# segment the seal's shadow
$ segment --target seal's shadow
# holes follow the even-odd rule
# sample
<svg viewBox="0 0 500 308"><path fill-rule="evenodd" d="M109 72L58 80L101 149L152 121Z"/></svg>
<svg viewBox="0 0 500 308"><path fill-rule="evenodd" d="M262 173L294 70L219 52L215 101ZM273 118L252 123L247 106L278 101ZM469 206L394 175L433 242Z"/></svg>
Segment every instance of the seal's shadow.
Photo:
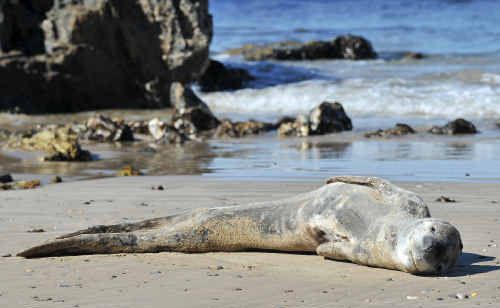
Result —
<svg viewBox="0 0 500 308"><path fill-rule="evenodd" d="M490 272L493 271L500 270L500 265L489 265L477 264L480 263L495 260L495 257L490 256L486 256L473 253L466 253L462 253L462 254L458 263L451 272L447 273L446 276L453 277L458 277Z"/></svg>

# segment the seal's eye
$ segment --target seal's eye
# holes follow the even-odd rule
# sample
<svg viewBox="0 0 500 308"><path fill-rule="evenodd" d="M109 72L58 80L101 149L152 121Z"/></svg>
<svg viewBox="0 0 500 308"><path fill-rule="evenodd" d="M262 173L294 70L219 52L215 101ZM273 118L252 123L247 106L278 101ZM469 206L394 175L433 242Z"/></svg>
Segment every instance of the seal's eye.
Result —
<svg viewBox="0 0 500 308"><path fill-rule="evenodd" d="M433 233L435 233L436 230L435 227L431 227L430 231Z"/></svg>

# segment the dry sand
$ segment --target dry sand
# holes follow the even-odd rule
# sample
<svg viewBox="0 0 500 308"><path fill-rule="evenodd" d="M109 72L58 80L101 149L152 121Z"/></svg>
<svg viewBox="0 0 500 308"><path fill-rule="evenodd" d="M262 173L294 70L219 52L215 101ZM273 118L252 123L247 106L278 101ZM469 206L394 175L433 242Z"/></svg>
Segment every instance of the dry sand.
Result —
<svg viewBox="0 0 500 308"><path fill-rule="evenodd" d="M0 257L0 307L293 307L447 307L500 306L500 266L497 261L500 251L500 215L500 184L398 183L421 194L430 206L433 216L448 220L457 225L462 234L465 252L457 268L445 277L419 277L400 272L366 267L348 263L325 260L315 255L268 253L222 253L190 254L168 253L64 257L29 260L16 257ZM15 253L58 235L97 224L110 224L172 214L190 208L228 205L286 197L313 189L323 184L319 182L240 182L216 180L197 176L151 177L119 178L50 185L37 190L0 192L0 255ZM458 203L440 203L433 201L442 194L457 199ZM44 228L46 233L27 233L32 228ZM163 185L165 190L151 190L152 185ZM454 298L457 293L468 295L468 299Z"/></svg>

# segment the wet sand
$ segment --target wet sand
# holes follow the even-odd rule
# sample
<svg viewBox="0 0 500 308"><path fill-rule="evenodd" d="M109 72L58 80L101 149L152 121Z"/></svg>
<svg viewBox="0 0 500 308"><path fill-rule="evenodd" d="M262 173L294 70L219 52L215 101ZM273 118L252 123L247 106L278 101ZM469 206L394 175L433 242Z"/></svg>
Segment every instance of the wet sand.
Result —
<svg viewBox="0 0 500 308"><path fill-rule="evenodd" d="M392 307L469 307L478 305L496 307L500 304L500 266L497 260L500 249L500 192L498 184L407 182L398 184L421 194L429 205L433 216L448 220L458 226L464 241L464 254L455 270L444 277L419 277L400 272L326 260L316 255L269 253L223 253L189 254L170 253L64 257L29 260L16 257L0 257L0 307L7 307L290 307ZM116 223L172 214L191 208L227 205L280 198L311 190L321 185L321 181L277 181L273 182L227 181L197 176L117 178L56 184L29 191L9 191L0 193L0 255L11 254L56 236L92 225ZM442 194L455 199L458 203L440 203L433 201ZM470 299L453 299L457 293L468 294ZM32 228L44 228L45 233L27 233ZM163 185L166 190L151 190L153 185Z"/></svg>

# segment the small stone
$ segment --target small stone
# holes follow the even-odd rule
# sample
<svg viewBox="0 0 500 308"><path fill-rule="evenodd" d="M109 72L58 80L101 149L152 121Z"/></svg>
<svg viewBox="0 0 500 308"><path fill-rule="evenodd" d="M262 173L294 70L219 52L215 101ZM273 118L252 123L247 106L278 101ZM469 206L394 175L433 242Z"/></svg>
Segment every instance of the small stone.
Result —
<svg viewBox="0 0 500 308"><path fill-rule="evenodd" d="M165 189L164 186L160 185L156 186L154 186L153 185L152 190L158 190L163 191Z"/></svg>
<svg viewBox="0 0 500 308"><path fill-rule="evenodd" d="M221 265L218 265L216 268L216 270L221 270L225 268Z"/></svg>
<svg viewBox="0 0 500 308"><path fill-rule="evenodd" d="M436 299L436 300L441 301L445 300L443 299L445 298L439 297L437 298Z"/></svg>
<svg viewBox="0 0 500 308"><path fill-rule="evenodd" d="M475 297L479 295L478 292L472 292L470 296L471 297Z"/></svg>
<svg viewBox="0 0 500 308"><path fill-rule="evenodd" d="M19 189L33 189L39 187L41 184L40 180L31 180L29 181L20 181L15 183L15 186Z"/></svg>
<svg viewBox="0 0 500 308"><path fill-rule="evenodd" d="M456 200L446 196L441 196L434 201L439 202L450 203L454 203L458 202Z"/></svg>
<svg viewBox="0 0 500 308"><path fill-rule="evenodd" d="M241 291L244 289L238 287L238 288L233 289L236 291Z"/></svg>
<svg viewBox="0 0 500 308"><path fill-rule="evenodd" d="M386 281L394 281L394 279L393 278L390 278L386 279Z"/></svg>
<svg viewBox="0 0 500 308"><path fill-rule="evenodd" d="M285 293L292 293L295 291L292 289L288 289L283 292Z"/></svg>
<svg viewBox="0 0 500 308"><path fill-rule="evenodd" d="M47 232L43 229L41 228L33 228L35 229L31 229L26 232L30 233L40 233Z"/></svg>
<svg viewBox="0 0 500 308"><path fill-rule="evenodd" d="M117 174L117 176L142 176L143 174L140 170L136 169L133 166L129 165L125 165Z"/></svg>
<svg viewBox="0 0 500 308"><path fill-rule="evenodd" d="M456 293L455 298L457 299L464 300L462 299L467 299L470 297L467 294L463 293Z"/></svg>
<svg viewBox="0 0 500 308"><path fill-rule="evenodd" d="M61 183L63 182L61 177L56 175L57 176L52 177L51 181L50 182L54 184L57 183Z"/></svg>
<svg viewBox="0 0 500 308"><path fill-rule="evenodd" d="M11 257L13 256L9 253L5 254L1 256L6 258L7 257Z"/></svg>
<svg viewBox="0 0 500 308"><path fill-rule="evenodd" d="M7 183L12 182L14 181L12 176L9 174L2 174L4 175L0 175L0 183Z"/></svg>
<svg viewBox="0 0 500 308"><path fill-rule="evenodd" d="M409 300L417 300L418 298L418 296L406 296L406 299Z"/></svg>

